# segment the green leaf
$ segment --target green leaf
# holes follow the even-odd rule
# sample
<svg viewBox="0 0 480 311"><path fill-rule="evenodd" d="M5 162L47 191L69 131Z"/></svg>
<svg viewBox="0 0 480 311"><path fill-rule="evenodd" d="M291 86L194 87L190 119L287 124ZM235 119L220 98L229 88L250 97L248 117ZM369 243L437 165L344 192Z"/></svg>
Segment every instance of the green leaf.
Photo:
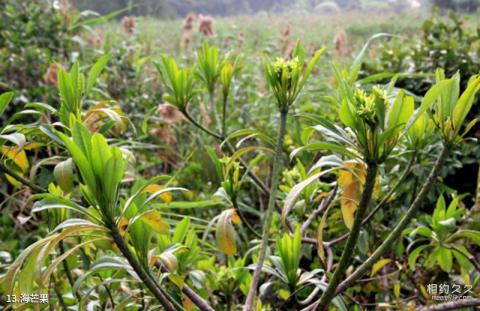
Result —
<svg viewBox="0 0 480 311"><path fill-rule="evenodd" d="M292 238L289 233L285 233L281 238L277 238L277 251L280 256L283 265L275 265L284 268L284 273L287 277L288 283L290 288L293 288L297 283L298 272L301 256L301 237L300 228L297 226Z"/></svg>
<svg viewBox="0 0 480 311"><path fill-rule="evenodd" d="M188 216L184 218L177 224L172 240L173 242L178 243L183 243L183 241L185 238L190 225L190 219Z"/></svg>
<svg viewBox="0 0 480 311"><path fill-rule="evenodd" d="M55 166L53 174L54 174L54 179L57 184L61 187L63 191L67 193L71 192L74 186L74 181L73 162L72 157L66 160L59 163Z"/></svg>
<svg viewBox="0 0 480 311"><path fill-rule="evenodd" d="M238 142L236 146L237 148L247 139L257 137L261 140L267 143L271 146L275 146L275 142L272 138L267 135L266 134L254 129L242 129L234 132L229 135L225 140L225 142L238 137L246 137Z"/></svg>
<svg viewBox="0 0 480 311"><path fill-rule="evenodd" d="M301 182L297 184L291 189L286 198L282 211L282 220L284 224L289 213L293 208L300 195L305 188L312 183L316 181L321 177L332 172L336 168L332 168L313 175L309 177Z"/></svg>
<svg viewBox="0 0 480 311"><path fill-rule="evenodd" d="M74 211L88 217L92 218L100 223L102 223L100 219L91 213L86 208L75 203L69 200L62 198L56 197L50 194L41 194L36 196L36 198L44 198L41 200L34 203L31 213L35 213L40 212L45 210L56 209L65 209Z"/></svg>
<svg viewBox="0 0 480 311"><path fill-rule="evenodd" d="M94 65L93 65L88 74L87 81L85 89L85 93L84 96L88 96L88 95L95 84L97 79L100 75L103 70L112 57L111 57L110 53L99 58Z"/></svg>
<svg viewBox="0 0 480 311"><path fill-rule="evenodd" d="M461 230L456 232L449 237L446 241L446 242L450 243L459 239L466 238L466 239L470 239L476 244L480 247L480 231L463 229Z"/></svg>
<svg viewBox="0 0 480 311"><path fill-rule="evenodd" d="M108 231L105 227L95 224L92 222L88 220L79 218L71 218L67 220L66 220L57 226L53 231L53 232L62 230L63 229L80 228L84 228L81 230L91 230ZM66 231L61 231L64 232Z"/></svg>
<svg viewBox="0 0 480 311"><path fill-rule="evenodd" d="M13 134L0 135L0 139L6 140L16 145L18 147L13 148L5 147L7 146L2 146L2 153L9 153L14 151L15 154L12 154L11 157L13 159L19 154L17 153L23 152L22 148L23 149L26 143L26 136L20 133L11 133Z"/></svg>
<svg viewBox="0 0 480 311"><path fill-rule="evenodd" d="M438 82L432 87L428 90L423 99L420 106L410 118L407 123L404 129L404 132L407 132L409 129L421 115L423 115L444 93L446 88L447 90L453 82L452 80L443 80Z"/></svg>
<svg viewBox="0 0 480 311"><path fill-rule="evenodd" d="M372 276L373 276L380 270L385 266L391 262L392 262L392 260L387 258L383 258L378 261L372 266L371 275Z"/></svg>
<svg viewBox="0 0 480 311"><path fill-rule="evenodd" d="M13 98L14 94L13 92L6 92L0 95L0 116L2 115Z"/></svg>
<svg viewBox="0 0 480 311"><path fill-rule="evenodd" d="M90 164L89 160L83 152L81 148L68 137L63 134L64 133L57 132L58 135L62 140L69 151L83 178L83 179L87 184L91 191L95 191L97 189L97 185L95 176Z"/></svg>
<svg viewBox="0 0 480 311"><path fill-rule="evenodd" d="M424 250L430 247L430 245L423 245L418 247L411 252L408 257L408 264L411 271L415 271L416 269L416 263L417 259L422 252Z"/></svg>
<svg viewBox="0 0 480 311"><path fill-rule="evenodd" d="M397 125L405 124L413 113L414 109L414 101L413 97L409 96L405 96L402 89L398 94L388 113L388 117L387 126L389 128L393 128L399 126ZM401 130L401 128L398 129Z"/></svg>
<svg viewBox="0 0 480 311"><path fill-rule="evenodd" d="M308 65L303 74L303 76L299 86L299 90L301 90L304 86L305 85L308 78L311 74L315 66L324 52L325 52L325 48L320 48L322 49L317 50Z"/></svg>
<svg viewBox="0 0 480 311"><path fill-rule="evenodd" d="M36 249L29 257L26 261L18 275L18 282L19 288L22 293L32 292L32 288L33 289L35 284L34 282L34 278L35 274L34 273L35 265L40 249Z"/></svg>
<svg viewBox="0 0 480 311"><path fill-rule="evenodd" d="M387 33L378 33L369 38L356 57L350 67L350 80L354 82L357 78L359 70L360 71L362 63L369 46L371 42L378 38L387 37L393 37L395 36Z"/></svg>
<svg viewBox="0 0 480 311"><path fill-rule="evenodd" d="M95 261L85 273L80 275L75 282L72 291L77 293L81 285L90 275L95 274L103 270L112 270L119 271L120 269L128 271L133 274L133 270L129 264L123 258L110 256L106 256L104 255Z"/></svg>
<svg viewBox="0 0 480 311"><path fill-rule="evenodd" d="M258 146L252 146L248 147L245 147L238 150L229 158L229 161L225 168L226 172L229 172L230 170L238 159L244 155L251 152L256 151L260 151L273 152L273 150L269 148Z"/></svg>
<svg viewBox="0 0 480 311"><path fill-rule="evenodd" d="M290 154L290 158L294 157L299 153L303 151L308 151L310 152L315 151L326 150L335 152L349 157L350 158L358 158L358 156L354 153L343 146L342 146L338 144L327 142L316 142L296 149Z"/></svg>
<svg viewBox="0 0 480 311"><path fill-rule="evenodd" d="M453 115L452 120L453 118L453 124L457 134L458 133L463 123L473 104L476 94L480 89L480 75L478 76L472 77L468 84L467 89L463 92L454 108Z"/></svg>
<svg viewBox="0 0 480 311"><path fill-rule="evenodd" d="M452 252L455 258L462 268L466 270L467 271L471 271L474 267L470 260L467 256L466 254L470 255L466 249L465 247L461 246L457 248L459 249L452 249Z"/></svg>
<svg viewBox="0 0 480 311"><path fill-rule="evenodd" d="M441 246L438 246L438 250L436 258L438 263L443 271L447 272L447 273L451 271L452 265L452 252L451 250Z"/></svg>

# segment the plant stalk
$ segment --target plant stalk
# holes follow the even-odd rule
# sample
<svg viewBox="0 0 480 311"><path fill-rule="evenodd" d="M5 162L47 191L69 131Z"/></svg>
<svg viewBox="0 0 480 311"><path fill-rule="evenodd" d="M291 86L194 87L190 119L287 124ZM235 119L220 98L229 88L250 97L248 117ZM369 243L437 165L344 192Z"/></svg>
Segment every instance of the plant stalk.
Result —
<svg viewBox="0 0 480 311"><path fill-rule="evenodd" d="M182 286L182 291L200 310L205 311L214 311L214 309L201 297L187 285Z"/></svg>
<svg viewBox="0 0 480 311"><path fill-rule="evenodd" d="M271 179L270 195L263 225L263 230L259 256L257 263L243 310L246 311L251 311L253 308L262 269L266 255L271 224L273 216L273 210L275 205L277 190L280 181L281 161L284 141L284 137L286 132L286 124L288 112L288 108L280 110L280 125L278 135L276 148L273 160L273 165Z"/></svg>
<svg viewBox="0 0 480 311"><path fill-rule="evenodd" d="M214 311L214 310L208 303L191 288L185 283L182 288L181 290L183 294L189 298L201 311ZM167 268L161 264L160 260L155 261L155 266L160 269L161 269L162 272L169 272Z"/></svg>
<svg viewBox="0 0 480 311"><path fill-rule="evenodd" d="M223 102L222 119L222 136L226 137L226 129L227 131L226 125L227 111L226 113L227 107L228 96L224 96L223 98Z"/></svg>
<svg viewBox="0 0 480 311"><path fill-rule="evenodd" d="M363 219L371 200L376 178L378 167L375 163L368 164L366 177L361 198L355 213L355 217L346 244L343 249L343 251L338 264L330 280L326 289L318 302L317 309L322 310L327 306L334 297L336 289L349 265L355 249L362 224Z"/></svg>
<svg viewBox="0 0 480 311"><path fill-rule="evenodd" d="M420 311L437 311L454 310L458 310L464 308L472 307L476 307L480 306L480 299L477 299L474 298L470 299L464 299L448 302L430 306L427 306L420 309Z"/></svg>
<svg viewBox="0 0 480 311"><path fill-rule="evenodd" d="M370 212L362 221L362 225L368 224L373 217L383 206L391 197L395 192L400 184L404 182L405 178L409 175L410 171L415 159L414 155L410 160L406 168L399 179L386 195L383 198ZM348 238L348 233L345 234L328 242L324 242L325 245L331 246L344 240Z"/></svg>
<svg viewBox="0 0 480 311"><path fill-rule="evenodd" d="M112 237L115 243L123 255L127 260L142 281L148 288L151 292L158 300L167 311L176 311L176 308L174 306L161 290L159 286L153 279L149 274L137 260L131 252L128 246L115 225L113 224L108 226L111 232Z"/></svg>
<svg viewBox="0 0 480 311"><path fill-rule="evenodd" d="M30 181L17 174L17 173L10 169L2 163L0 163L0 171L3 172L28 187L36 193L40 193L45 192L47 191L41 187L36 185Z"/></svg>
<svg viewBox="0 0 480 311"><path fill-rule="evenodd" d="M71 288L73 291L74 285L74 280L69 266L67 261L63 259L62 264L64 269ZM65 252L65 249L63 241L60 241L58 245L59 245L60 254L62 254L62 256ZM75 292L73 293L74 295L78 302L79 300L80 302L81 298L78 293L79 292Z"/></svg>
<svg viewBox="0 0 480 311"><path fill-rule="evenodd" d="M214 89L211 91L209 91L209 95L208 98L210 110L212 116L214 128L217 128L218 130L218 127L221 123L219 119L219 116L217 110L217 106L215 100L215 91Z"/></svg>
<svg viewBox="0 0 480 311"><path fill-rule="evenodd" d="M216 133L203 126L194 119L189 113L187 109L181 111L190 122L195 126L206 133L219 140L219 141L223 141L227 136ZM257 187L265 194L270 196L270 190L264 182L253 172L249 169L248 175L252 180ZM292 233L294 232L293 226L288 218L285 221L288 230ZM235 151L233 146L226 140L225 144L229 152L234 153ZM279 205L275 203L275 207L280 214L283 210ZM239 161L242 165L242 166L246 167L248 166L240 157ZM312 239L309 243L314 244L316 240Z"/></svg>
<svg viewBox="0 0 480 311"><path fill-rule="evenodd" d="M56 283L56 279L52 274L53 287L56 295L59 302L59 305L61 305L64 311L68 311L68 308L63 298L62 294L58 288Z"/></svg>
<svg viewBox="0 0 480 311"><path fill-rule="evenodd" d="M223 136L212 131L202 125L195 120L190 114L186 108L181 111L184 115L192 124L208 134L216 138L216 139L223 140L224 138Z"/></svg>
<svg viewBox="0 0 480 311"><path fill-rule="evenodd" d="M428 177L414 201L398 224L393 229L387 237L369 258L363 263L345 280L339 285L335 293L337 295L349 287L374 265L388 249L393 246L400 236L402 232L407 226L417 211L421 206L430 189L434 185L447 157L449 146L444 146L441 151Z"/></svg>

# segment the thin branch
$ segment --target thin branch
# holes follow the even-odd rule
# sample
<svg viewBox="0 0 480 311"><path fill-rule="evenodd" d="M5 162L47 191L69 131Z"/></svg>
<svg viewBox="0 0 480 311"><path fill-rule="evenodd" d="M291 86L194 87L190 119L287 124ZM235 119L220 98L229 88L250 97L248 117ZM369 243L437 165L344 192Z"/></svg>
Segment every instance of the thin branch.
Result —
<svg viewBox="0 0 480 311"><path fill-rule="evenodd" d="M99 274L97 274L107 293L107 294L109 297L111 304L112 309L115 309L115 304L113 296L109 287L104 281L103 277ZM142 291L143 293L143 289L141 289Z"/></svg>
<svg viewBox="0 0 480 311"><path fill-rule="evenodd" d="M423 307L424 308L419 309L419 311L437 311L454 310L458 310L462 308L469 307L473 307L480 306L480 299L472 298L474 299L465 299L454 301L449 302L435 305Z"/></svg>
<svg viewBox="0 0 480 311"><path fill-rule="evenodd" d="M364 215L370 203L375 183L378 166L374 163L369 163L367 169L365 183L360 201L357 208L353 224L351 228L350 233L335 271L332 276L326 289L318 301L314 305L314 309L318 309L323 310L335 296L335 292L347 268L354 253L355 246L357 242L361 227Z"/></svg>
<svg viewBox="0 0 480 311"><path fill-rule="evenodd" d="M182 287L182 293L186 295L201 311L214 311L214 310L207 302L185 283L184 283ZM155 266L161 270L163 272L169 272L166 266L162 265L162 264L159 259L155 262Z"/></svg>
<svg viewBox="0 0 480 311"><path fill-rule="evenodd" d="M222 142L224 141L227 135L218 134L210 130L202 125L193 118L189 113L187 109L181 110L181 111L190 122L195 126L206 133ZM262 192L269 196L271 195L270 190L266 184L253 172L250 170L248 170L248 175L252 180L258 187ZM294 232L294 228L292 224L288 218L285 221L288 230L292 233ZM235 149L228 141L224 144L228 147L227 148L230 153L235 153ZM277 212L281 213L283 208L275 202L275 207ZM242 166L247 167L249 166L240 158L239 161ZM308 243L312 244L316 244L316 241L313 239Z"/></svg>
<svg viewBox="0 0 480 311"><path fill-rule="evenodd" d="M237 203L237 201L236 199L232 199L232 202L233 206L238 213L243 224L244 223L251 232L252 233L259 238L261 238L261 234L256 231L253 227L248 221L243 213L243 211L241 211Z"/></svg>
<svg viewBox="0 0 480 311"><path fill-rule="evenodd" d="M203 311L214 311L214 309L201 297L187 285L184 284L183 288L182 286L182 291L198 308Z"/></svg>
<svg viewBox="0 0 480 311"><path fill-rule="evenodd" d="M72 290L73 291L74 285L74 280L69 266L67 260L62 260L62 264L68 279L70 286ZM60 254L62 255L65 253L65 249L63 241L60 241L58 245L59 245ZM81 299L78 293L79 292L74 292L73 293L78 302Z"/></svg>
<svg viewBox="0 0 480 311"><path fill-rule="evenodd" d="M415 161L415 156L412 156L406 168L401 176L396 183L384 197L372 210L365 218L362 222L362 226L368 224L373 218L373 217L383 206L390 198L398 187L405 179L408 175L412 166ZM348 233L343 235L330 241L323 243L330 246L340 242L348 238Z"/></svg>
<svg viewBox="0 0 480 311"><path fill-rule="evenodd" d="M197 127L208 134L220 140L223 140L224 138L223 136L212 131L205 127L194 119L190 114L186 108L182 110L181 111L190 122Z"/></svg>
<svg viewBox="0 0 480 311"><path fill-rule="evenodd" d="M35 184L30 181L19 175L14 171L9 168L2 163L0 161L0 171L10 176L21 183L28 187L33 191L37 193L47 192L46 191L45 189Z"/></svg>
<svg viewBox="0 0 480 311"><path fill-rule="evenodd" d="M164 308L168 311L176 311L176 309L167 297L162 291L160 287L156 282L136 259L130 250L127 244L116 227L113 223L108 226L111 232L112 237L115 243L123 255L125 257L144 284L145 284L152 294L157 298Z"/></svg>
<svg viewBox="0 0 480 311"><path fill-rule="evenodd" d="M222 119L222 135L225 137L227 129L226 118L227 120L227 111L228 95L225 95L223 98L223 102Z"/></svg>
<svg viewBox="0 0 480 311"><path fill-rule="evenodd" d="M286 124L288 112L288 108L280 111L280 124L278 132L277 142L273 161L273 165L271 177L271 182L270 195L264 220L262 226L263 230L259 256L257 262L243 310L246 311L251 311L255 304L257 289L260 279L260 275L262 270L268 246L268 242L273 216L273 210L275 206L276 195L280 180L281 162L281 158L286 130Z"/></svg>
<svg viewBox="0 0 480 311"><path fill-rule="evenodd" d="M68 308L63 298L62 294L58 288L56 282L56 280L55 276L52 275L52 279L53 285L54 290L60 305L61 305L64 311L68 311Z"/></svg>
<svg viewBox="0 0 480 311"><path fill-rule="evenodd" d="M328 196L327 198L322 200L319 207L311 213L311 214L303 224L301 227L301 235L304 236L306 232L306 231L315 218L330 206L334 200L337 191L337 187L334 187L332 191Z"/></svg>
<svg viewBox="0 0 480 311"><path fill-rule="evenodd" d="M425 198L433 185L434 185L447 157L449 146L444 146L441 151L428 177L414 201L398 224L394 228L382 243L367 260L360 265L350 276L339 285L336 291L336 295L338 295L349 287L373 266L388 249L393 246L400 236L402 232L410 222L416 212L421 206Z"/></svg>

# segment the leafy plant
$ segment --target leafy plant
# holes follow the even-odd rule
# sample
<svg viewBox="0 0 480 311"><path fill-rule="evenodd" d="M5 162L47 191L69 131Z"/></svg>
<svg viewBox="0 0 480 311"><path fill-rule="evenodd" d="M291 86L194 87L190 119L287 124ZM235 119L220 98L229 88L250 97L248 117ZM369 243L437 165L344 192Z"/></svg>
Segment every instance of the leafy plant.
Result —
<svg viewBox="0 0 480 311"><path fill-rule="evenodd" d="M470 271L474 267L470 260L474 258L468 250L468 244L465 243L465 239L478 245L480 242L480 232L475 230L464 230L457 227L465 211L460 205L460 197L453 198L447 208L444 197L440 195L432 215L425 217L426 225L421 225L414 229L406 229L403 234L409 234L409 238L413 240L411 243L411 250L408 259L408 263L411 270L414 270L419 257L424 255L425 259L423 265L427 268L432 268L436 263L447 273L451 271L455 259L463 270ZM413 247L413 246L423 242L429 243Z"/></svg>
<svg viewBox="0 0 480 311"><path fill-rule="evenodd" d="M270 195L263 226L262 240L260 248L260 253L249 290L244 308L245 311L251 311L254 306L254 301L262 267L265 259L273 214L273 209L275 204L277 189L279 185L279 178L281 167L281 156L286 130L286 124L289 107L295 102L295 100L304 86L314 67L324 50L317 50L302 76L299 71L305 65L305 52L299 43L293 53L293 59L287 62L283 60L278 60L275 62L267 62L264 68L267 81L277 101L278 108L280 113L280 123L273 162L271 181Z"/></svg>
<svg viewBox="0 0 480 311"><path fill-rule="evenodd" d="M111 56L107 54L99 59L91 68L86 79L80 71L80 66L78 62L74 64L69 72L67 72L61 68L58 73L58 87L62 102L59 111L59 115L61 120L64 125L67 125L69 117L72 113L76 118L81 118L81 113L83 110L83 102L85 98L89 96L91 91L103 69L111 58Z"/></svg>

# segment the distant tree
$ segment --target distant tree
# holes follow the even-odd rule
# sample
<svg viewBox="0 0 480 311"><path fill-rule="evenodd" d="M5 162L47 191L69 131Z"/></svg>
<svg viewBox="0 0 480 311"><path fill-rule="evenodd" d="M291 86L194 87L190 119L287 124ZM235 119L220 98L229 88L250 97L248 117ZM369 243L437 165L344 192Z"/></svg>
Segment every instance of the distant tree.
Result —
<svg viewBox="0 0 480 311"><path fill-rule="evenodd" d="M359 0L336 0L335 2L343 9L353 9L360 8L361 6L361 1Z"/></svg>
<svg viewBox="0 0 480 311"><path fill-rule="evenodd" d="M432 0L433 4L437 7L438 7L442 9L446 9L458 11L473 12L477 11L480 6L480 1L478 0Z"/></svg>

